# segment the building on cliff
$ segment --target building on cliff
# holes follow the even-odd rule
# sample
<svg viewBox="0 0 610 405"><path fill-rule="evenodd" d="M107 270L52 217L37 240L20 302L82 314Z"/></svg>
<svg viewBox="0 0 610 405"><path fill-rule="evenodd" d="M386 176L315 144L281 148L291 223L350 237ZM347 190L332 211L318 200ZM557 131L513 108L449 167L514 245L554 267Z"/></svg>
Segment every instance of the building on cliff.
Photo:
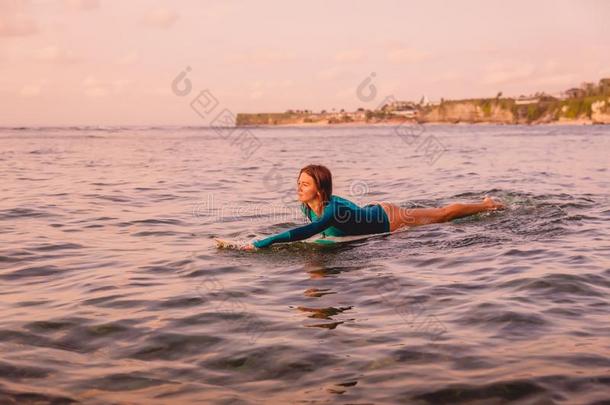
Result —
<svg viewBox="0 0 610 405"><path fill-rule="evenodd" d="M394 115L398 115L411 118L417 116L419 111L417 106L413 102L405 101L394 101L388 104L387 104L382 107L382 111L388 112Z"/></svg>
<svg viewBox="0 0 610 405"><path fill-rule="evenodd" d="M530 97L523 96L521 96L515 100L515 104L518 105L534 104L539 102L541 100L539 99L541 98L533 96L535 97L529 96Z"/></svg>

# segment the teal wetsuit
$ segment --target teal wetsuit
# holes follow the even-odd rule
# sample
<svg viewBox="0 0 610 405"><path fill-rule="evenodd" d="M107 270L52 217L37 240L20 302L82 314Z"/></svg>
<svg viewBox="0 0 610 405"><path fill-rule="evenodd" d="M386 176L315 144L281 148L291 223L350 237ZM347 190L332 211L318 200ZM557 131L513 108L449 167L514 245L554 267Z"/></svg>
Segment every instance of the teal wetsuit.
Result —
<svg viewBox="0 0 610 405"><path fill-rule="evenodd" d="M346 199L333 195L324 208L322 215L318 218L313 211L302 207L302 211L312 223L299 227L253 242L255 248L264 248L274 243L304 240L316 234L321 233L325 236L340 236L372 234L390 232L389 220L382 206L377 204L371 204L361 207Z"/></svg>

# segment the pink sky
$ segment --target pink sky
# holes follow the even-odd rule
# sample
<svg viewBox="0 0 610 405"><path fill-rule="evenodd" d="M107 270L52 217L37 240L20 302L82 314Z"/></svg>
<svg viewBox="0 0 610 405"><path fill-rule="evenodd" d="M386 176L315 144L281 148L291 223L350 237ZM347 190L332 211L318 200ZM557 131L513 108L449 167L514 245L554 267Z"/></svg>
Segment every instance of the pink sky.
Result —
<svg viewBox="0 0 610 405"><path fill-rule="evenodd" d="M279 112L288 109L375 108L385 95L407 100L479 97L495 96L499 90L512 97L537 91L555 92L610 75L610 2L604 1L368 1L311 1L306 3L281 1L111 0L0 0L0 126L29 125L207 125L189 106L190 99L201 90L208 89L222 106L234 112ZM180 98L171 91L171 81L189 65L193 94ZM355 89L374 71L375 101L359 100Z"/></svg>

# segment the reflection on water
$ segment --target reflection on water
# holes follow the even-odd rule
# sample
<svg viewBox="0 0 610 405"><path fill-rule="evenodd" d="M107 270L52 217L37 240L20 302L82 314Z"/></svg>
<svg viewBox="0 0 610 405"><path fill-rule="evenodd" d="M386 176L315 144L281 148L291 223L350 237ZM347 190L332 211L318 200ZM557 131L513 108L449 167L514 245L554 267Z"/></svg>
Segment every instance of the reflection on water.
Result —
<svg viewBox="0 0 610 405"><path fill-rule="evenodd" d="M0 403L141 403L152 404L183 403L433 403L603 403L610 391L609 307L610 277L608 149L610 130L603 127L531 127L511 126L426 126L426 133L439 139L448 150L431 165L387 127L256 129L266 160L242 162L238 151L211 130L194 128L114 129L51 128L0 130L0 167L3 177L0 205L0 309ZM437 206L456 201L475 201L490 193L506 201L508 209L338 246L280 245L255 253L214 249L213 237L245 241L303 223L293 194L297 169L309 163L324 163L333 170L335 193L361 204L385 200L412 207Z"/></svg>

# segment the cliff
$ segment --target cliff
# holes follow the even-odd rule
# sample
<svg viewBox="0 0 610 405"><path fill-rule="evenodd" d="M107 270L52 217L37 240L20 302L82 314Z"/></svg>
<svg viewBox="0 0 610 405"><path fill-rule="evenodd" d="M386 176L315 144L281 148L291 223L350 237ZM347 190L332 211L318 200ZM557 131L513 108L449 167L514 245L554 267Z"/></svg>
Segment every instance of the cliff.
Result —
<svg viewBox="0 0 610 405"><path fill-rule="evenodd" d="M503 99L499 100L488 100L482 99L480 100L443 101L440 105L431 107L423 108L419 116L419 122L452 123L457 123L461 122L472 123L515 123L515 115L512 110L514 103L512 100Z"/></svg>

